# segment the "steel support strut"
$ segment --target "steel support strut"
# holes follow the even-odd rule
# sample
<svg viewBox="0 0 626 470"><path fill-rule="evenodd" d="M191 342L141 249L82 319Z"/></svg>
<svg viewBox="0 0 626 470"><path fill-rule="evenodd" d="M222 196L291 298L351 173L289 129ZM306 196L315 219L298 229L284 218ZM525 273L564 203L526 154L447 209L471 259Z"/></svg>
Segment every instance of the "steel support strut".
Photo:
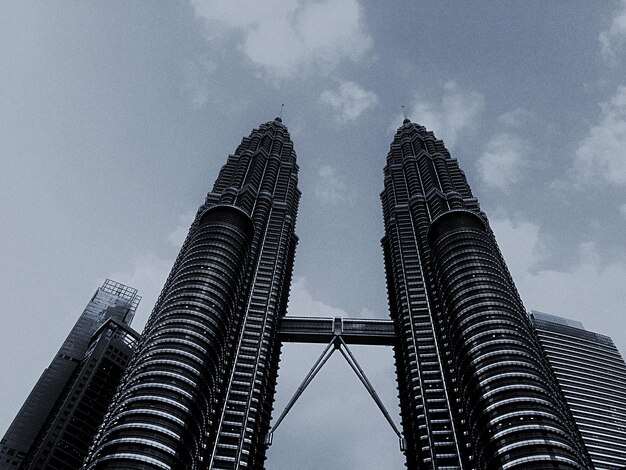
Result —
<svg viewBox="0 0 626 470"><path fill-rule="evenodd" d="M401 450L405 451L405 443L404 438L391 418L382 401L378 395L354 356L341 336L341 330L336 332L332 341L328 344L309 371L302 382L269 432L265 439L265 445L270 446L273 440L273 434L304 391L335 351L339 350L346 361L350 366L357 376L382 413L396 435L398 436Z"/></svg>
<svg viewBox="0 0 626 470"><path fill-rule="evenodd" d="M279 417L275 424L266 437L265 442L267 446L271 445L272 441L273 433L281 423L287 414L304 391L311 382L315 376L327 361L333 353L335 349L330 349L337 342L334 338L326 347L307 374L293 396L288 403L284 410Z"/></svg>
<svg viewBox="0 0 626 470"><path fill-rule="evenodd" d="M344 357L364 386L386 419L397 436L399 440L401 450L405 450L405 443L402 435L396 426L378 395L354 356L341 336L338 337L342 347L338 348Z"/></svg>

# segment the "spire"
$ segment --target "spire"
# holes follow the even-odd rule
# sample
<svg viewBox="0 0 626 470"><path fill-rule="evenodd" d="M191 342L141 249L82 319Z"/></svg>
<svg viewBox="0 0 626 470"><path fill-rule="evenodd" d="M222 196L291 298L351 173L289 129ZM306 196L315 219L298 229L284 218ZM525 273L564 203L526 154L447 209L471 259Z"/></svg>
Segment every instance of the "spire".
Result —
<svg viewBox="0 0 626 470"><path fill-rule="evenodd" d="M412 122L408 119L405 107L403 104L402 107L404 117L403 124L407 124Z"/></svg>
<svg viewBox="0 0 626 470"><path fill-rule="evenodd" d="M282 123L282 115L284 107L284 102L281 106L279 114L274 120L278 122Z"/></svg>

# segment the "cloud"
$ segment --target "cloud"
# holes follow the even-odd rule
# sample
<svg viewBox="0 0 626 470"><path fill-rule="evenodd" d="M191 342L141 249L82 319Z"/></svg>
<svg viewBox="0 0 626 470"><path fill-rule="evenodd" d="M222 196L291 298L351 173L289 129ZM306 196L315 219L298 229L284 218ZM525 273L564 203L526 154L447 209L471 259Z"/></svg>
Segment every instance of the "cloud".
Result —
<svg viewBox="0 0 626 470"><path fill-rule="evenodd" d="M108 277L112 279L138 289L138 292L142 299L133 325L135 329L142 329L147 318L153 308L174 263L176 255L183 243L196 212L191 210L179 215L178 220L178 225L169 232L167 239L172 246L171 257L160 257L150 252L135 258L129 271L113 273Z"/></svg>
<svg viewBox="0 0 626 470"><path fill-rule="evenodd" d="M601 48L601 54L604 60L611 64L615 64L619 62L619 52L621 52L626 41L626 0L622 0L619 4L619 7L616 11L608 28L600 32L599 37Z"/></svg>
<svg viewBox="0 0 626 470"><path fill-rule="evenodd" d="M580 143L577 149L573 167L568 173L571 179L581 183L589 183L598 178L614 185L626 185L626 86L619 86L609 101L600 104L601 112L598 123L592 126Z"/></svg>
<svg viewBox="0 0 626 470"><path fill-rule="evenodd" d="M111 274L109 278L135 288L142 297L133 326L137 330L142 330L147 319L154 306L174 262L174 257L167 259L158 257L153 254L146 254L135 259L130 272L119 272Z"/></svg>
<svg viewBox="0 0 626 470"><path fill-rule="evenodd" d="M507 217L499 217L497 216L490 219L490 224L509 268L512 273L524 273L534 271L541 260L543 260L547 253L545 247L539 237L540 229L538 225L529 221L511 219Z"/></svg>
<svg viewBox="0 0 626 470"><path fill-rule="evenodd" d="M352 188L348 186L343 177L337 174L335 168L329 165L322 165L318 170L318 180L314 192L316 197L323 202L333 205L343 201L353 205L354 199L354 192Z"/></svg>
<svg viewBox="0 0 626 470"><path fill-rule="evenodd" d="M176 228L171 231L168 235L168 239L172 245L173 248L178 251L182 246L183 242L184 242L196 214L196 210L189 210L179 216L179 223Z"/></svg>
<svg viewBox="0 0 626 470"><path fill-rule="evenodd" d="M318 300L315 300L307 288L307 280L303 277L296 277L292 283L289 298L288 315L292 316L309 317L348 317L349 315L344 310L330 306Z"/></svg>
<svg viewBox="0 0 626 470"><path fill-rule="evenodd" d="M189 61L183 64L182 69L182 82L180 90L183 95L187 96L190 101L193 108L198 109L204 106L207 102L211 93L211 84L210 77L217 69L217 63L205 57L200 58L196 61Z"/></svg>
<svg viewBox="0 0 626 470"><path fill-rule="evenodd" d="M474 130L477 126L477 119L484 107L484 97L476 92L463 90L455 81L449 81L444 84L442 99L438 102L424 100L421 94L417 94L410 108L413 119L435 133L436 137L445 141L447 147L454 147L461 135Z"/></svg>
<svg viewBox="0 0 626 470"><path fill-rule="evenodd" d="M568 270L545 269L534 273L526 272L516 275L516 281L522 297L527 305L535 307L539 310L584 321L585 325L591 330L612 336L621 349L626 353L626 335L614 326L623 323L623 313L626 297L623 287L626 283L626 265L616 260L606 264L601 263L594 242L586 242L579 245L578 253L574 253L578 259L576 264Z"/></svg>
<svg viewBox="0 0 626 470"><path fill-rule="evenodd" d="M626 265L617 259L603 263L593 242L582 242L572 254L572 265L566 268L556 269L549 266L549 252L546 248L546 238L538 225L532 222L501 217L491 219L491 224L503 254L525 305L530 308L582 321L589 330L604 334L611 335L621 351L626 352L626 333L614 327L623 322L623 311L626 304L626 292L623 287L626 283Z"/></svg>
<svg viewBox="0 0 626 470"><path fill-rule="evenodd" d="M626 203L622 204L621 204L619 209L620 209L621 214L626 218Z"/></svg>
<svg viewBox="0 0 626 470"><path fill-rule="evenodd" d="M345 60L354 61L360 60L371 47L372 40L366 28L362 8L357 0L329 0L313 1L271 0L263 2L248 0L231 1L225 0L191 0L196 16L204 20L211 40L221 40L220 35L237 34L238 47L251 62L260 67L272 78L287 79L316 72L327 74Z"/></svg>
<svg viewBox="0 0 626 470"><path fill-rule="evenodd" d="M294 278L291 287L289 298L288 315L292 316L315 317L341 317L375 319L379 318L386 319L390 318L385 311L382 315L367 308L362 308L358 314L353 313L349 313L342 309L331 306L321 301L314 299L308 288L308 282L305 277L299 276Z"/></svg>
<svg viewBox="0 0 626 470"><path fill-rule="evenodd" d="M365 90L357 83L350 81L341 81L337 91L325 90L320 97L320 102L331 106L335 113L335 118L338 122L343 123L357 119L362 113L376 105L378 100L377 95L373 92Z"/></svg>
<svg viewBox="0 0 626 470"><path fill-rule="evenodd" d="M510 133L501 133L494 136L488 143L485 150L479 158L477 164L479 174L483 182L488 186L502 190L506 190L521 179L521 172L525 164L524 157L527 152L525 143L518 137Z"/></svg>
<svg viewBox="0 0 626 470"><path fill-rule="evenodd" d="M511 128L518 128L528 122L534 117L533 113L525 109L521 108L516 109L502 114L498 117L498 121L503 124Z"/></svg>

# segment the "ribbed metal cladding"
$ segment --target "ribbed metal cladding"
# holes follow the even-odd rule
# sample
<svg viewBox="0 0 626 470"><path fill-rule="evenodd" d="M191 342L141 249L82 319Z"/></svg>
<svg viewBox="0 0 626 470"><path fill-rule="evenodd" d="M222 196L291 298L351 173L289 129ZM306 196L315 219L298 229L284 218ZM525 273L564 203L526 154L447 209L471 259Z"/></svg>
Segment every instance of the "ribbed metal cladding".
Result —
<svg viewBox="0 0 626 470"><path fill-rule="evenodd" d="M456 379L468 424L467 429L472 436L477 468L492 469L532 469L557 468L587 469L578 441L573 439L570 419L558 397L558 389L551 385L549 373L524 311L507 276L495 243L478 215L468 211L457 210L445 213L432 223L429 234L437 284L443 300L444 315L448 316L448 338L454 366L452 375Z"/></svg>
<svg viewBox="0 0 626 470"><path fill-rule="evenodd" d="M427 281L429 270L427 231L433 213L444 209L442 202L443 193L437 190L439 181L437 177L434 157L442 160L446 176L447 192L460 191L469 203L475 201L456 162L444 154L445 148L432 134L406 120L394 137L384 170L384 189L381 196L385 226L385 235L382 240L385 263L390 312L399 340L395 355L402 422L406 447L407 468L411 470L434 469L463 469L464 444L459 426L455 419L455 402L446 382L443 343L437 333L436 311ZM457 192L454 201L462 199Z"/></svg>
<svg viewBox="0 0 626 470"><path fill-rule="evenodd" d="M154 309L111 408L84 467L88 469L216 469L263 468L266 449L264 439L270 423L280 351L277 329L280 318L285 315L297 238L295 228L300 192L297 186L299 169L289 132L279 117L261 125L247 136L223 165L212 189L199 209Z"/></svg>
<svg viewBox="0 0 626 470"><path fill-rule="evenodd" d="M197 460L206 451L203 447L219 376L224 366L224 349L234 316L232 311L247 252L253 236L253 227L249 216L233 206L215 206L201 215L198 225L190 236L188 247L179 263L157 312L158 318L143 334L141 348L124 381L124 387L110 413L115 418L101 431L99 449L92 458L90 468L120 468L133 469L156 468L194 468Z"/></svg>
<svg viewBox="0 0 626 470"><path fill-rule="evenodd" d="M386 234L382 239L391 316L399 339L395 352L401 413L406 445L405 452L408 470L437 469L458 470L591 468L590 461L565 400L530 324L514 284L483 213L456 159L452 158L443 143L423 127L406 119L394 136L384 170L384 189L381 195Z"/></svg>
<svg viewBox="0 0 626 470"><path fill-rule="evenodd" d="M265 124L247 140L245 139L237 153L241 153L240 164L232 173L232 179L243 186L234 200L244 207L251 207L255 230L251 251L252 255L245 277L249 287L249 294L240 308L245 313L240 331L235 338L235 351L232 369L225 376L225 397L216 417L216 439L207 450L206 469L263 469L266 450L264 439L269 429L280 353L280 342L277 335L279 322L286 310L297 239L295 227L300 192L297 187L298 165L288 130L277 117L273 122ZM248 154L250 165L245 174L241 171L245 166L241 165Z"/></svg>

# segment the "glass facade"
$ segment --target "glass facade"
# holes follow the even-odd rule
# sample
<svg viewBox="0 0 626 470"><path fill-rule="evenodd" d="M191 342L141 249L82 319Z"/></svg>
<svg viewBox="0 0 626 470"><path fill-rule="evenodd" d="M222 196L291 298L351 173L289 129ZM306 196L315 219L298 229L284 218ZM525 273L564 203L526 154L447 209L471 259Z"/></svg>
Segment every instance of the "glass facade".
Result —
<svg viewBox="0 0 626 470"><path fill-rule="evenodd" d="M56 405L56 409L44 427L45 431L41 433L33 450L22 467L34 470L71 470L80 468L105 414L135 345L139 335L127 326L112 319L108 319L93 336L86 354L69 381Z"/></svg>
<svg viewBox="0 0 626 470"><path fill-rule="evenodd" d="M102 428L84 467L90 469L201 469L263 468L265 453L264 437L269 428L280 349L277 337L278 322L285 313L297 238L294 231L300 193L297 187L298 166L289 133L279 117L260 126L244 139L222 168L212 190L200 208L157 302Z"/></svg>
<svg viewBox="0 0 626 470"><path fill-rule="evenodd" d="M557 384L553 377L488 223L457 162L433 133L406 119L394 137L384 171L384 189L381 196L385 226L383 241L391 315L400 341L395 351L402 420L406 443L408 469L589 469L587 453Z"/></svg>
<svg viewBox="0 0 626 470"><path fill-rule="evenodd" d="M111 280L107 279L102 287L98 288L49 366L43 373L20 410L0 443L0 469L15 469L32 458L38 444L46 433L51 422L55 420L65 393L79 374L88 354L95 335L104 324L112 320L126 327L129 326L141 297L137 295L137 290ZM106 405L112 394L100 397ZM52 438L50 446L55 445ZM93 432L88 439L93 437Z"/></svg>
<svg viewBox="0 0 626 470"><path fill-rule="evenodd" d="M626 364L610 337L585 330L582 323L533 310L531 317L545 351L582 435L596 470L614 470L626 467Z"/></svg>

